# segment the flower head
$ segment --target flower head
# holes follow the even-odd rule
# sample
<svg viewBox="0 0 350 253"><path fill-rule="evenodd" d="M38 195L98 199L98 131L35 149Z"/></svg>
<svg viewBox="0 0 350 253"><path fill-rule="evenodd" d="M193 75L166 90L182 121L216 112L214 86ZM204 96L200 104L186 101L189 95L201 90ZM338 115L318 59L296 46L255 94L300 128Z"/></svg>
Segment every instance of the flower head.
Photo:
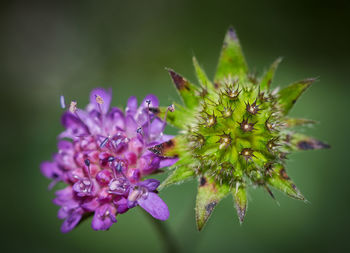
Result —
<svg viewBox="0 0 350 253"><path fill-rule="evenodd" d="M57 191L54 203L61 206L57 216L64 221L61 228L62 232L69 232L85 217L93 215L92 228L96 230L106 230L117 221L116 216L123 213L136 206L140 206L157 219L166 220L170 214L166 205L157 194L158 181L154 179L142 180L146 176L158 172L162 167L170 166L176 162L177 158L170 158L160 157L147 149L153 146L161 144L173 138L163 133L166 123L154 114L158 109L158 99L153 95L147 95L139 107L135 97L129 98L125 112L115 107L110 108L111 98L111 91L99 88L92 91L90 95L90 101L85 110L79 109L76 102L72 101L62 117L62 123L65 129L59 136L58 151L53 157L53 161L46 161L41 164L41 173L53 181L48 188L52 188L58 181L67 184L65 188ZM64 98L60 97L61 107L66 108Z"/></svg>
<svg viewBox="0 0 350 253"><path fill-rule="evenodd" d="M151 151L164 157L179 157L176 168L172 173L162 184L160 188L192 178L197 176L199 184L196 205L196 218L198 229L202 229L218 202L227 195L231 194L235 202L240 222L244 219L247 206L247 189L251 186L261 186L273 197L270 186L278 189L290 196L297 199L304 200L303 196L288 176L285 169L286 155L292 151L328 148L328 145L315 139L293 131L292 127L315 123L309 120L288 118L287 115L299 97L316 79L309 79L296 82L281 90L269 90L272 80L280 59L276 60L265 74L260 79L250 74L234 29L230 28L226 35L214 80L210 81L194 57L193 61L200 86L196 86L170 68L169 73L185 105L176 105L176 111L168 114L167 122L181 129L181 134L169 141L150 148ZM159 115L165 114L166 108L160 108Z"/></svg>

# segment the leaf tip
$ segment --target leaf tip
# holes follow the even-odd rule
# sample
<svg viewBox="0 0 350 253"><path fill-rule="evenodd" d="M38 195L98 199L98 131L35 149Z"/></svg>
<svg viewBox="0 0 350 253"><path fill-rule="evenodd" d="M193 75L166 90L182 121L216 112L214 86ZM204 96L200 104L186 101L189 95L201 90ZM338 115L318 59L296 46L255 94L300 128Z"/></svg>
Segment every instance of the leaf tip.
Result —
<svg viewBox="0 0 350 253"><path fill-rule="evenodd" d="M238 37L236 31L233 26L229 26L229 27L226 34L227 36L225 37L229 40L231 40L238 41Z"/></svg>

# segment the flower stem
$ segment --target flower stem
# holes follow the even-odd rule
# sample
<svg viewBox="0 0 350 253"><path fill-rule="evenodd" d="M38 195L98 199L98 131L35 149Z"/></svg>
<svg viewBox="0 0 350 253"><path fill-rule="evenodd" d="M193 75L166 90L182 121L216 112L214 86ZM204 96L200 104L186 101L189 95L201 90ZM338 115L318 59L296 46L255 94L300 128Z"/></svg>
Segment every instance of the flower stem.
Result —
<svg viewBox="0 0 350 253"><path fill-rule="evenodd" d="M161 221L154 218L145 211L143 209L143 212L148 218L151 222L158 232L159 237L160 239L163 243L163 245L165 252L172 253L180 252L179 251L178 244L177 244L175 239L174 238L171 234L168 228L164 222L165 221Z"/></svg>

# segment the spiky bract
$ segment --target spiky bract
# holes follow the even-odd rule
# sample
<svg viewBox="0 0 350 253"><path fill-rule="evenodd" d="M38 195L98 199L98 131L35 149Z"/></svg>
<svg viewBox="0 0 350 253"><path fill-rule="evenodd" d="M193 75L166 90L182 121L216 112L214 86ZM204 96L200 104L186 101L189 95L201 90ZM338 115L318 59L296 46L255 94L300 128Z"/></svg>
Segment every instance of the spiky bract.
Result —
<svg viewBox="0 0 350 253"><path fill-rule="evenodd" d="M207 76L194 57L193 61L200 86L196 86L183 77L172 70L168 71L183 101L185 106L177 105L175 111L168 114L167 120L171 124L181 129L181 134L169 142L152 148L153 151L164 156L178 156L177 168L163 183L161 187L180 182L197 175L199 179L199 184L196 207L196 217L198 229L202 229L217 203L230 192L233 196L241 223L246 213L247 203L247 187L251 185L263 186L272 197L273 195L268 186L272 186L297 199L304 200L302 195L288 176L285 169L285 161L287 153L296 150L318 149L328 147L328 145L309 137L292 132L289 128L299 125L315 123L311 120L286 118L287 114L301 94L316 80L308 79L294 83L283 89L271 91L270 86L280 59L276 60L262 77L258 78L250 74L235 32L232 28L227 31L213 84ZM166 114L165 108L160 110L160 114Z"/></svg>

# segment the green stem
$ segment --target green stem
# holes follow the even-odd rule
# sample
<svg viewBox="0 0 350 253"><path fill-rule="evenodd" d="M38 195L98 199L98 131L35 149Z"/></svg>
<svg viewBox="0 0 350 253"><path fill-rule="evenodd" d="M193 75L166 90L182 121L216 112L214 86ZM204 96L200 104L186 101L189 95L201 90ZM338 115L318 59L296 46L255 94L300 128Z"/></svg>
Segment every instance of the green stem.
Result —
<svg viewBox="0 0 350 253"><path fill-rule="evenodd" d="M165 224L164 221L161 221L154 218L145 211L143 211L144 213L148 218L156 229L158 233L160 239L163 243L163 244L165 251L166 252L170 253L174 253L179 252L178 244L177 244L175 239L174 238L171 234L168 228Z"/></svg>

